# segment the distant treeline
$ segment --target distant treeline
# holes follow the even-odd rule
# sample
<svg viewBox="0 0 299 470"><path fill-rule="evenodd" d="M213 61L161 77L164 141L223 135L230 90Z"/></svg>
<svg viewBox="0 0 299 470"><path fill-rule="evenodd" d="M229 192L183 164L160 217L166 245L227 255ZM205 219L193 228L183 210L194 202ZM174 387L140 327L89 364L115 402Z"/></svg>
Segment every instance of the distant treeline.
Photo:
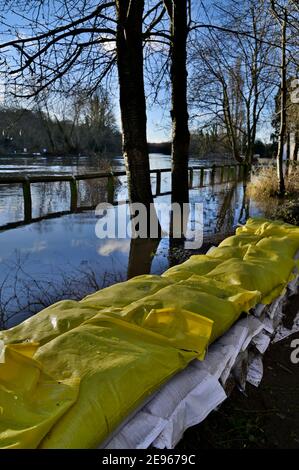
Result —
<svg viewBox="0 0 299 470"><path fill-rule="evenodd" d="M117 127L111 105L106 98L96 95L88 100L74 101L69 105L67 114L57 116L53 112L49 112L47 106L37 106L32 109L2 107L0 111L0 153L5 154L29 152L28 153L40 152L52 154L78 154L82 153L93 154L103 154L110 153L119 154L121 150L121 135Z"/></svg>
<svg viewBox="0 0 299 470"><path fill-rule="evenodd" d="M209 156L213 157L217 156L219 158L222 156L227 156L231 157L233 156L228 136L225 132L218 132L213 129L205 131L200 130L191 134L190 145L190 154L196 155L200 158L209 158ZM254 141L253 150L253 155L258 155L262 158L271 158L276 155L277 147L277 142L265 143L262 140L258 139ZM240 144L240 154L244 157L246 154L246 147L245 143L241 141Z"/></svg>
<svg viewBox="0 0 299 470"><path fill-rule="evenodd" d="M190 155L200 157L198 158L203 158L227 156L231 156L231 152L230 145L226 136L210 132L205 132L199 131L191 133L190 146ZM254 153L258 155L262 158L271 158L274 156L277 149L277 143L265 143L260 140L255 140ZM148 143L149 153L159 153L167 155L171 155L171 142L162 142L158 143Z"/></svg>
<svg viewBox="0 0 299 470"><path fill-rule="evenodd" d="M28 153L69 154L121 154L121 134L116 125L113 112L108 102L103 103L98 97L94 97L84 109L76 112L69 113L68 117L59 118L40 108L35 109L13 108L0 108L0 154ZM218 157L231 155L230 145L226 136L212 131L200 131L191 133L190 154L199 158ZM271 158L275 153L277 144L265 144L259 139L255 143L254 153L264 157ZM151 143L148 146L149 153L159 153L167 155L171 155L171 142Z"/></svg>
<svg viewBox="0 0 299 470"><path fill-rule="evenodd" d="M162 142L158 143L148 143L149 154L150 153L161 153L167 155L171 155L171 142Z"/></svg>

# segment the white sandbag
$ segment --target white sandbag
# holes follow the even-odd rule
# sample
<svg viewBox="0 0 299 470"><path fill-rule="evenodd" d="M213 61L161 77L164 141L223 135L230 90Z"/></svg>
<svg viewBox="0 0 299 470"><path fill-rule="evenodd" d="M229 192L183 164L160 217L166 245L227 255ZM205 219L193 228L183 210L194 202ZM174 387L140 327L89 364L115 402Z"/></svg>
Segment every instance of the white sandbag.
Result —
<svg viewBox="0 0 299 470"><path fill-rule="evenodd" d="M256 352L250 351L248 357L248 365L246 373L246 380L254 386L259 386L263 376L263 368L262 355L269 345L271 336L282 318L283 312L282 308L285 297L285 292L269 306L258 304L252 315L240 320L226 333L213 344L208 350L204 361L194 361L184 370L171 379L140 411L133 415L128 420L115 434L104 447L108 449L137 449L146 448L152 445L158 448L173 448L179 441L187 428L203 421L209 413L222 403L226 397L224 390L220 383L225 384L234 367L236 372L238 367L237 361L246 354L250 343L255 346ZM292 331L280 327L274 341L278 341L287 335L299 330L299 313L295 319ZM298 275L288 286L291 291L298 289ZM299 251L295 257L299 259Z"/></svg>
<svg viewBox="0 0 299 470"><path fill-rule="evenodd" d="M255 337L264 329L264 325L263 324L260 320L253 316L249 316L245 319L241 320L246 328L248 328L248 333L246 338L242 346L242 351L245 351L248 347L254 337Z"/></svg>
<svg viewBox="0 0 299 470"><path fill-rule="evenodd" d="M201 370L206 370L209 374L214 376L218 380L231 359L235 353L235 347L233 344L223 345L218 342L218 341L209 347L204 361L195 361L191 364L195 367Z"/></svg>
<svg viewBox="0 0 299 470"><path fill-rule="evenodd" d="M243 320L240 320L224 335L217 341L217 345L219 344L223 346L233 346L234 350L232 355L221 374L220 379L221 384L225 384L229 376L231 370L241 349L243 344L247 337L249 330L244 324L240 323Z"/></svg>
<svg viewBox="0 0 299 470"><path fill-rule="evenodd" d="M252 343L261 354L264 354L268 347L270 343L271 339L269 335L263 330L252 339Z"/></svg>
<svg viewBox="0 0 299 470"><path fill-rule="evenodd" d="M259 386L263 376L263 364L262 355L257 353L255 353L250 357L248 365L247 380L250 384L256 387L258 387Z"/></svg>
<svg viewBox="0 0 299 470"><path fill-rule="evenodd" d="M156 438L160 435L162 431L167 425L166 421L161 418L142 411L140 411L107 442L102 448L109 449L145 449L149 447Z"/></svg>
<svg viewBox="0 0 299 470"><path fill-rule="evenodd" d="M199 385L189 392L189 393L178 405L172 414L167 420L167 424L157 439L153 442L153 446L161 449L165 448L170 449L174 448L181 438L186 429L201 422L207 417L209 413L222 403L226 398L226 394L216 378L205 372Z"/></svg>

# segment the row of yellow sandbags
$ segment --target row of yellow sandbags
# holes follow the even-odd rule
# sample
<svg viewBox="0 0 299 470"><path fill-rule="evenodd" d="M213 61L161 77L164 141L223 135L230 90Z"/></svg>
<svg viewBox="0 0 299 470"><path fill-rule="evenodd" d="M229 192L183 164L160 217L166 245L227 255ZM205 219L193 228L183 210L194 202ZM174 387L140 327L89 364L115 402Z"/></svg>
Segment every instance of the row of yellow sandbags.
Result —
<svg viewBox="0 0 299 470"><path fill-rule="evenodd" d="M277 222L250 219L245 226L237 229L236 235L225 240L215 249L207 255L192 256L188 261L165 272L162 276L144 275L99 291L78 302L62 301L46 309L10 330L0 332L2 351L0 355L0 448L89 448L98 446L122 421L168 379L195 358L203 358L207 345L225 332L239 317L242 312L247 312L259 302L269 303L282 292L292 275L295 254L299 249L299 228Z"/></svg>

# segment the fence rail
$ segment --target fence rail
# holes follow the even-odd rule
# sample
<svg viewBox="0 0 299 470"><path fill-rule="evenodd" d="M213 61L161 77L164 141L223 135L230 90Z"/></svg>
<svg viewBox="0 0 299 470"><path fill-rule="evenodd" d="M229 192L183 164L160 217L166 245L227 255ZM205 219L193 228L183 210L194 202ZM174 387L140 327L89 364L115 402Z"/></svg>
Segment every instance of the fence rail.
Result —
<svg viewBox="0 0 299 470"><path fill-rule="evenodd" d="M98 172L74 175L32 175L24 176L20 175L4 176L0 176L0 185L17 184L21 184L23 189L24 213L24 219L20 221L10 223L0 226L0 230L5 230L19 226L49 218L58 217L62 215L94 209L94 206L83 207L78 205L78 182L94 179L107 179L107 198L109 203L115 204L114 198L116 182L116 178L126 176L126 171L116 171L114 172ZM70 191L70 197L69 210L48 214L37 218L33 218L32 213L32 200L31 185L35 183L54 183L56 182L64 182L69 183ZM204 186L204 173L210 171L211 175L209 185L219 184L245 177L248 170L248 165L242 163L236 164L213 165L209 167L203 166L193 166L188 168L189 176L189 189L199 188ZM150 173L156 175L156 181L154 197L162 195L170 194L170 191L161 193L162 173L171 173L171 168L151 169ZM200 181L198 186L194 186L194 172L200 171ZM217 182L216 180L216 173L219 168L221 171Z"/></svg>

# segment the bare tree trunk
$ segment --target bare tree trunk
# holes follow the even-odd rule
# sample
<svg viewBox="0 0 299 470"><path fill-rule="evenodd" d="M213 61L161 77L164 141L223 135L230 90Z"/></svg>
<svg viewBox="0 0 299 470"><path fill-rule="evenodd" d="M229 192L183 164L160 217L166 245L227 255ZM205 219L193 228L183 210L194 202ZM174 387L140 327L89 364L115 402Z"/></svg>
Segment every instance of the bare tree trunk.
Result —
<svg viewBox="0 0 299 470"><path fill-rule="evenodd" d="M287 109L286 110L287 102L287 90L286 67L286 42L287 20L287 12L285 9L284 17L283 21L281 25L282 30L281 39L281 51L282 55L281 68L281 81L280 104L280 126L278 142L277 163L277 172L279 188L279 193L282 197L285 193L285 186L283 166L283 161L284 147L286 131L286 127Z"/></svg>
<svg viewBox="0 0 299 470"><path fill-rule="evenodd" d="M190 136L188 124L189 119L187 101L187 39L188 35L187 10L188 0L172 1L167 0L165 3L171 22L171 35L172 39L171 46L171 68L172 98L172 108L171 112L172 124L172 202L185 203L189 202L188 177L188 167Z"/></svg>
<svg viewBox="0 0 299 470"><path fill-rule="evenodd" d="M247 140L246 157L246 161L248 164L252 164L253 156L252 137L252 133L250 117L250 102L246 102L246 115L247 113L246 120L246 128L247 126L246 135Z"/></svg>
<svg viewBox="0 0 299 470"><path fill-rule="evenodd" d="M129 195L130 201L142 203L148 208L153 199L151 188L149 159L148 152L146 132L146 107L144 89L143 63L142 19L144 7L144 0L116 0L117 22L117 37L116 42L120 100L121 117L123 137L123 151L126 167Z"/></svg>
<svg viewBox="0 0 299 470"><path fill-rule="evenodd" d="M228 136L232 152L233 158L238 162L242 162L243 160L240 154L239 146L237 141L236 132L234 125L233 125L231 113L229 101L226 84L222 82L223 90L223 107L225 123Z"/></svg>
<svg viewBox="0 0 299 470"><path fill-rule="evenodd" d="M67 153L74 154L78 152L78 151L77 147L73 144L71 137L71 136L68 135L68 133L67 129L65 129L60 121L56 115L55 116L56 123L58 127L58 128L61 133L64 140L65 145Z"/></svg>
<svg viewBox="0 0 299 470"><path fill-rule="evenodd" d="M259 80L258 76L259 58L259 53L261 46L259 39L259 35L257 21L255 14L255 9L251 7L251 13L253 30L254 34L254 49L251 68L252 86L250 93L251 97L253 94L252 115L252 126L250 120L251 108L250 103L251 99L247 108L248 117L249 121L250 137L248 140L248 147L247 162L251 165L253 161L257 126L258 119L258 115L259 89Z"/></svg>

